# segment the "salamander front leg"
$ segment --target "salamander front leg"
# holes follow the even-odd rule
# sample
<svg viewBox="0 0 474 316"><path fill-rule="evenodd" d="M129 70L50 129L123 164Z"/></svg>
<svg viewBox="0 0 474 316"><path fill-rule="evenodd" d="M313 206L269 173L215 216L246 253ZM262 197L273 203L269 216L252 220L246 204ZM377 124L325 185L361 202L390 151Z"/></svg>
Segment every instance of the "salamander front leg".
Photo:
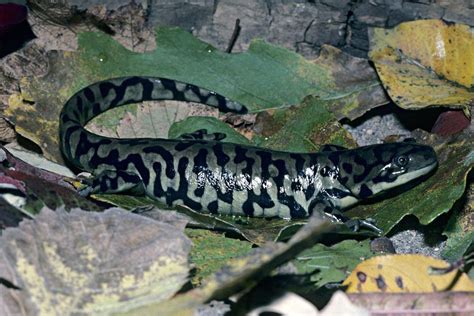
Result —
<svg viewBox="0 0 474 316"><path fill-rule="evenodd" d="M141 178L134 173L123 171L117 171L105 170L98 175L89 179L83 180L84 187L79 190L79 194L83 196L87 196L91 194L100 193L118 193L129 192L135 195L143 195L145 192L144 185Z"/></svg>
<svg viewBox="0 0 474 316"><path fill-rule="evenodd" d="M377 227L372 219L352 219L345 215L338 209L331 204L329 200L322 200L317 202L312 209L312 212L316 211L320 212L327 218L331 221L337 223L343 223L349 228L354 231L359 231L361 227L363 227L373 231L379 235L381 235L383 231Z"/></svg>

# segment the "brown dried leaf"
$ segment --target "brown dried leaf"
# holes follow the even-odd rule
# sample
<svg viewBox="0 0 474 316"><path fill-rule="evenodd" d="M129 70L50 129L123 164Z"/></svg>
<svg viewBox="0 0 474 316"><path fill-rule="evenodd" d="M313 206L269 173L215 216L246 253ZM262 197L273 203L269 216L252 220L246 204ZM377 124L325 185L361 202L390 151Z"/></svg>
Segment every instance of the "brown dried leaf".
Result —
<svg viewBox="0 0 474 316"><path fill-rule="evenodd" d="M147 7L133 2L123 5L118 5L112 2L111 3L96 5L90 5L83 9L75 3L68 1L46 1L31 0L28 4L30 11L28 21L42 45L49 50L76 50L78 45L77 42L77 33L81 31L101 30L106 33L113 35L115 39L127 48L133 51L142 52L154 49L156 45L153 30L150 23L148 23L148 16Z"/></svg>
<svg viewBox="0 0 474 316"><path fill-rule="evenodd" d="M5 118L0 118L0 141L6 143L13 142L16 138L16 136L14 128Z"/></svg>
<svg viewBox="0 0 474 316"><path fill-rule="evenodd" d="M459 132L466 128L470 125L471 121L462 111L447 111L440 114L432 128L431 132L443 136L448 136Z"/></svg>
<svg viewBox="0 0 474 316"><path fill-rule="evenodd" d="M13 184L22 191L26 199L21 207L30 214L35 214L40 211L43 205L53 209L64 205L68 210L76 207L80 207L89 211L99 211L105 208L98 205L79 195L67 181L65 177L59 174L42 169L32 165L12 155L9 151L0 146L0 155L2 163L0 166L0 172L5 176L0 182ZM54 164L50 161L50 165L54 168ZM6 178L14 179L15 183L10 180ZM56 165L58 167L63 168L62 166Z"/></svg>
<svg viewBox="0 0 474 316"><path fill-rule="evenodd" d="M328 108L338 120L345 118L352 120L358 118L371 109L389 102L388 97L378 79L377 74L369 63L367 59L359 58L349 55L334 47L324 44L321 48L320 55L315 62L326 66L334 79L336 87L334 90L345 88L344 92L337 95L337 92L332 92L336 95L329 99L334 101L332 105Z"/></svg>

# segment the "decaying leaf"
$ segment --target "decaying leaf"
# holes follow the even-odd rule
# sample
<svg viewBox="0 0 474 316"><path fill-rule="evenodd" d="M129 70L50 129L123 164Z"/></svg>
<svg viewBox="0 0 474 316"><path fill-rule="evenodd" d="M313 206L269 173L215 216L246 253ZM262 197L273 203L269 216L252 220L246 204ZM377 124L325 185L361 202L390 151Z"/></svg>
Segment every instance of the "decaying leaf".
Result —
<svg viewBox="0 0 474 316"><path fill-rule="evenodd" d="M371 257L374 255L370 249L369 241L364 241L360 242L353 240L346 240L329 247L321 244L317 244L301 253L292 261L300 274L311 274L310 279L316 287L320 287L330 282L340 282L347 277L352 269L362 261Z"/></svg>
<svg viewBox="0 0 474 316"><path fill-rule="evenodd" d="M70 169L65 166L59 164L47 159L42 155L28 150L14 143L10 143L5 146L7 155L10 165L15 165L16 169L18 169L28 173L35 174L47 180L63 183L60 180L66 177L74 178L75 174Z"/></svg>
<svg viewBox="0 0 474 316"><path fill-rule="evenodd" d="M16 140L16 136L14 128L5 118L0 118L0 141L3 143L8 143L12 142ZM1 95L0 97L0 103L1 101Z"/></svg>
<svg viewBox="0 0 474 316"><path fill-rule="evenodd" d="M430 132L443 136L447 136L455 134L459 132L468 127L471 123L471 121L462 111L458 110L459 111L446 111L440 114L433 126Z"/></svg>
<svg viewBox="0 0 474 316"><path fill-rule="evenodd" d="M166 223L176 227L181 231L184 231L190 219L186 216L175 211L165 210L155 207L148 206L140 210L136 209L134 213L151 218L161 223Z"/></svg>
<svg viewBox="0 0 474 316"><path fill-rule="evenodd" d="M403 23L392 29L373 28L369 30L370 46L369 58L373 61L386 90L394 102L403 108L412 109L418 109L433 106L444 106L463 109L466 115L470 116L470 104L474 98L474 58L474 33L471 27L461 24L449 24L441 20L418 20Z"/></svg>
<svg viewBox="0 0 474 316"><path fill-rule="evenodd" d="M0 285L4 301L8 303L8 315L20 309L23 314L64 315L78 313L95 314L108 314L119 311L125 311L145 304L167 300L176 293L187 280L190 241L179 228L118 209L110 209L102 213L85 212L77 209L69 213L59 209L55 212L44 208L34 221L23 221L18 228L10 228L5 230L0 238L0 277L7 280L20 289L7 289Z"/></svg>
<svg viewBox="0 0 474 316"><path fill-rule="evenodd" d="M170 101L152 102L145 102L139 105L129 105L105 112L92 121L88 125L89 130L98 134L110 137L129 138L167 138L168 136L170 127L175 123L187 117L201 116L212 117L217 117L219 113L217 109L197 103L193 103ZM228 128L231 128L222 122L222 121L216 120ZM193 132L202 127L197 127L190 132ZM177 134L176 137L184 133L184 132Z"/></svg>
<svg viewBox="0 0 474 316"><path fill-rule="evenodd" d="M73 190L71 185L65 181L65 177L55 173L33 166L14 156L10 152L4 148L0 148L0 155L4 157L0 166L0 173L4 176L0 179L0 183L11 183L21 190L24 201L21 205L14 205L20 208L25 212L32 215L36 214L45 206L53 209L64 206L68 209L79 207L89 211L99 211L105 208L90 201ZM59 165L50 162L49 167L57 168L54 170L56 171L65 167L56 167ZM33 158L33 163L38 164L38 160ZM32 155L28 155L27 158L31 158Z"/></svg>
<svg viewBox="0 0 474 316"><path fill-rule="evenodd" d="M455 271L445 274L430 274L430 267L443 268L449 264L445 261L421 255L411 254L405 254L403 255L395 255L377 256L364 261L357 266L343 283L347 288L347 293L367 293L372 292L395 293L401 293L455 291L474 291L474 282L466 274Z"/></svg>
<svg viewBox="0 0 474 316"><path fill-rule="evenodd" d="M353 120L361 116L371 109L388 103L389 99L381 85L373 68L365 58L358 58L345 53L338 49L329 45L322 45L319 56L314 62L322 65L322 67L327 67L328 70L335 79L335 93L333 97L326 98L322 97L323 100L329 101L328 111L329 109L339 121L344 118ZM347 89L339 90L343 87L347 87ZM315 95L321 97L320 93Z"/></svg>
<svg viewBox="0 0 474 316"><path fill-rule="evenodd" d="M107 203L127 210L131 210L137 208L141 208L146 207L151 205L155 205L154 200L145 196L136 196L117 194L94 194L89 197L98 201ZM158 206L162 208L162 205Z"/></svg>
<svg viewBox="0 0 474 316"><path fill-rule="evenodd" d="M205 129L208 134L217 133L221 133L227 136L221 141L246 145L250 145L252 143L246 137L239 133L234 129L227 124L220 120L213 117L200 117L192 116L180 121L174 122L173 123L170 128L168 134L168 138L176 138L186 133L192 133L196 131L201 129Z"/></svg>
<svg viewBox="0 0 474 316"><path fill-rule="evenodd" d="M8 203L4 197L0 197L0 231L8 227L17 227L20 222L26 218L31 218L19 209Z"/></svg>
<svg viewBox="0 0 474 316"><path fill-rule="evenodd" d="M87 4L87 8L67 1L53 1L29 0L28 5L29 12L28 21L37 37L41 39L41 44L50 49L56 49L73 50L77 49L77 33L82 30L89 30L96 29L113 36L116 40L132 51L145 51L154 47L153 30L149 22L149 7L136 2L118 3L107 3Z"/></svg>

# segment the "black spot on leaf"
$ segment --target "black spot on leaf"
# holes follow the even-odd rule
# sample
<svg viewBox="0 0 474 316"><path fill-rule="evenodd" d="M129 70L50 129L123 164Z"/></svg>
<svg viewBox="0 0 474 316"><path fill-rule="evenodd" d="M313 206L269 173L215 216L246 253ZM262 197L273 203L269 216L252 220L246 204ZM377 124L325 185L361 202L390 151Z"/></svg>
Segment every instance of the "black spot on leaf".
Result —
<svg viewBox="0 0 474 316"><path fill-rule="evenodd" d="M398 276L395 278L395 282L400 289L403 289L404 287L403 281L402 277Z"/></svg>
<svg viewBox="0 0 474 316"><path fill-rule="evenodd" d="M380 275L375 279L377 287L382 291L386 291L387 287L387 285L382 275Z"/></svg>
<svg viewBox="0 0 474 316"><path fill-rule="evenodd" d="M362 283L365 283L367 279L367 275L364 272L358 271L356 275L357 275L358 280Z"/></svg>

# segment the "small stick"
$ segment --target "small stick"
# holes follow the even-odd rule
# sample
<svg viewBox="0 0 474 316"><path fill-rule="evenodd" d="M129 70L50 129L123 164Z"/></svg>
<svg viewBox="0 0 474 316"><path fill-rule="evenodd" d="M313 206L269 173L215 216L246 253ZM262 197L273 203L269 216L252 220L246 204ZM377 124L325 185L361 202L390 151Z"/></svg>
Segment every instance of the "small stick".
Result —
<svg viewBox="0 0 474 316"><path fill-rule="evenodd" d="M229 42L229 44L225 52L227 53L231 53L232 50L240 33L241 29L240 24L240 19L236 19L233 33Z"/></svg>
<svg viewBox="0 0 474 316"><path fill-rule="evenodd" d="M457 269L462 269L466 267L468 265L474 263L474 252L471 253L458 260L454 262L449 264L449 266L444 268L430 267L430 274L436 275L440 275L449 273Z"/></svg>

